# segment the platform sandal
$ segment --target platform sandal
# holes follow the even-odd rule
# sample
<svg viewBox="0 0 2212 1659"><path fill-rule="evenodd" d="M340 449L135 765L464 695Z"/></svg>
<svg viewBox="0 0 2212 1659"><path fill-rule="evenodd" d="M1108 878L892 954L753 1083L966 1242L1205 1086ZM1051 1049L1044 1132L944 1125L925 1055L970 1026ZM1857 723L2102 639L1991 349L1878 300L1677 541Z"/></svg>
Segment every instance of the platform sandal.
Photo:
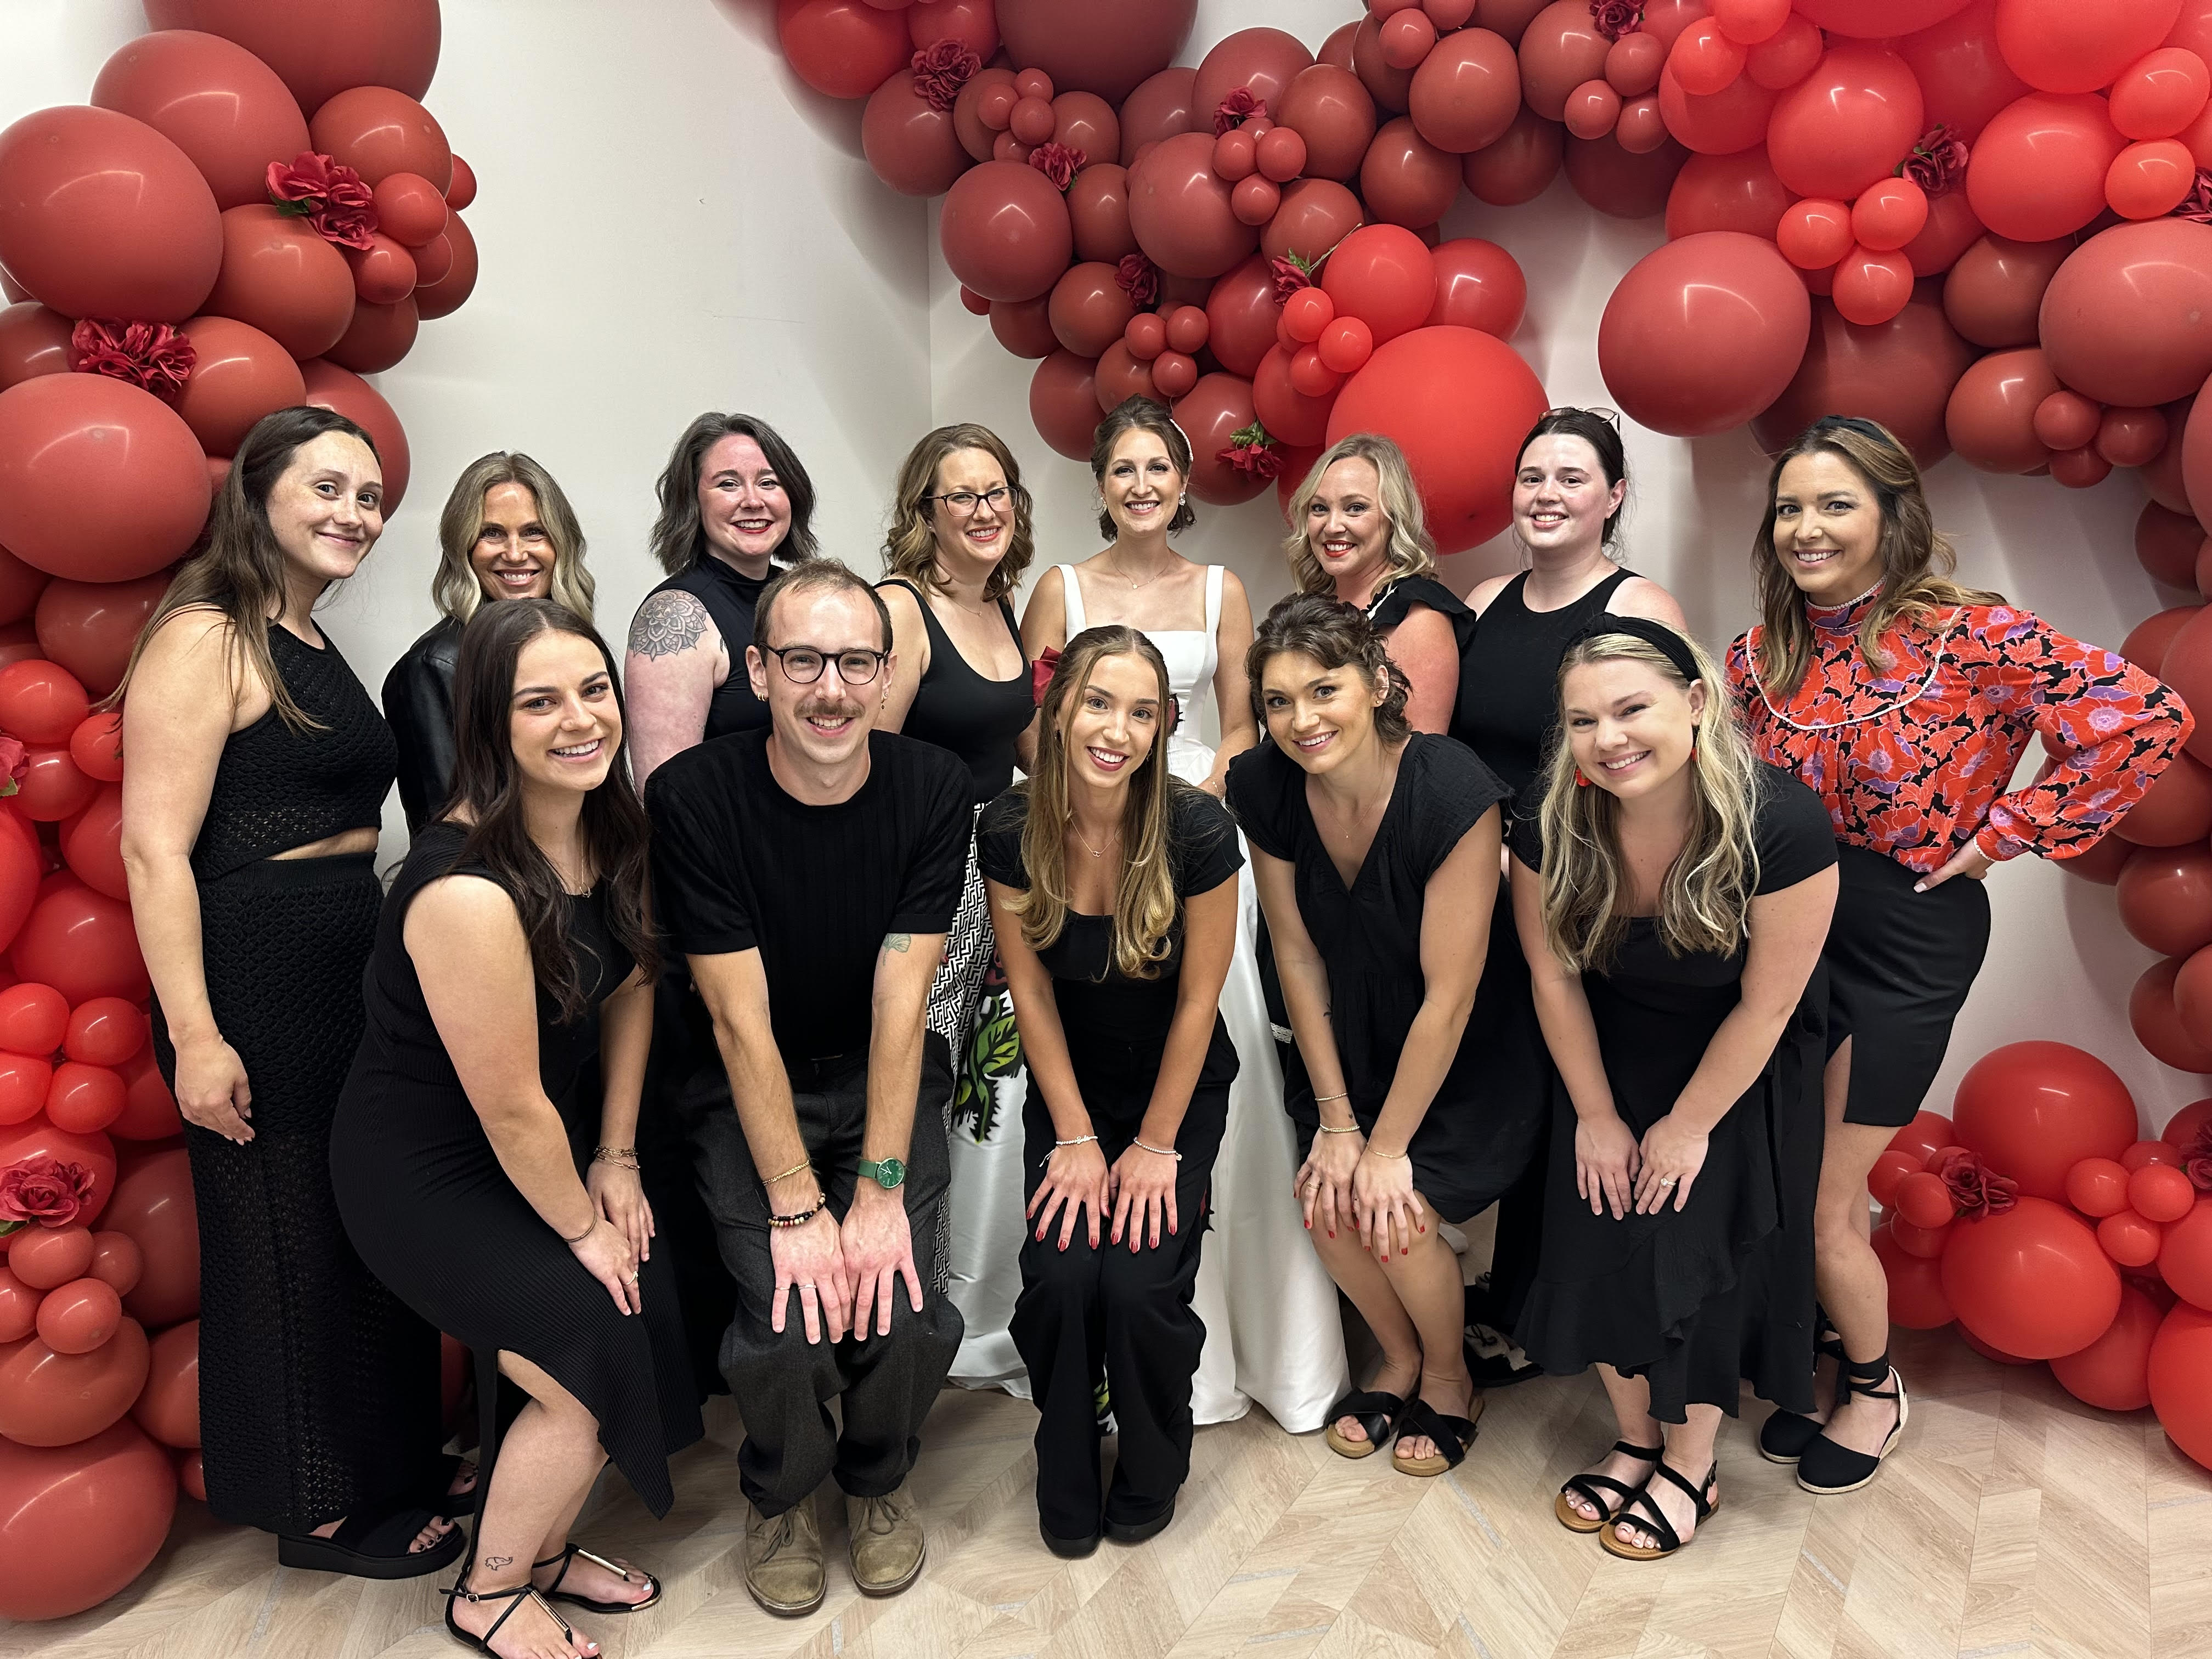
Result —
<svg viewBox="0 0 2212 1659"><path fill-rule="evenodd" d="M558 1565L560 1569L552 1584L538 1592L548 1600L568 1602L599 1614L624 1614L641 1612L656 1605L663 1595L663 1587L655 1576L598 1555L572 1542L556 1556L532 1564L532 1572ZM619 1576L627 1583L633 1571L640 1572L650 1588L648 1595L635 1602L597 1601L559 1589L571 1564L579 1557Z"/></svg>
<svg viewBox="0 0 2212 1659"><path fill-rule="evenodd" d="M1678 1552L1688 1540L1682 1540L1650 1494L1648 1483L1634 1492L1599 1537L1602 1549L1618 1558L1636 1562L1659 1559ZM1717 1496L1709 1502L1705 1493L1714 1487L1718 1468L1716 1462L1703 1481L1694 1486L1662 1460L1655 1468L1655 1475L1663 1476L1692 1498L1697 1526L1701 1527L1720 1507ZM1625 1543L1619 1538L1617 1528L1624 1523L1658 1537L1660 1544L1648 1547ZM1639 1507L1648 1514L1630 1512Z"/></svg>
<svg viewBox="0 0 2212 1659"><path fill-rule="evenodd" d="M465 1589L465 1581L443 1592L447 1601L443 1620L451 1636L480 1653L492 1655L491 1641L510 1617L526 1602L534 1602L561 1630L564 1642L574 1646L575 1632L528 1583L509 1589L477 1593ZM480 1638L460 1627L454 1617L453 1609L455 1600L462 1598L478 1604L506 1600L511 1602Z"/></svg>
<svg viewBox="0 0 2212 1659"><path fill-rule="evenodd" d="M279 1565L297 1569L332 1572L378 1580L394 1580L438 1573L459 1559L468 1547L464 1530L456 1525L434 1545L419 1551L410 1549L413 1540L437 1518L428 1504L402 1498L382 1505L361 1509L347 1517L331 1536L278 1534Z"/></svg>
<svg viewBox="0 0 2212 1659"><path fill-rule="evenodd" d="M1765 1461L1787 1466L1796 1464L1811 1442L1820 1435L1824 1425L1820 1419L1778 1408L1762 1424L1757 1440L1758 1449ZM1842 1371L1846 1361L1841 1337L1832 1327L1824 1326L1822 1334L1815 1341L1816 1356L1834 1359L1838 1368L1838 1388L1840 1392Z"/></svg>
<svg viewBox="0 0 2212 1659"><path fill-rule="evenodd" d="M1577 1474L1566 1480L1555 1500L1555 1515L1562 1525L1572 1532L1585 1535L1597 1532L1612 1523L1637 1489L1610 1476L1601 1474ZM1639 1447L1621 1440L1614 1442L1611 1451L1656 1465L1663 1457L1663 1446ZM1603 1518L1593 1521L1579 1513L1569 1501L1570 1496L1579 1496L1602 1513ZM1618 1496L1609 1500L1600 1486Z"/></svg>
<svg viewBox="0 0 2212 1659"><path fill-rule="evenodd" d="M1391 1438L1394 1423L1405 1408L1405 1401L1399 1395L1380 1391L1354 1391L1340 1399L1328 1411L1324 1438L1330 1449L1344 1458L1358 1459L1368 1456ZM1353 1418L1365 1431L1368 1438L1362 1442L1352 1442L1340 1435L1335 1424L1345 1416Z"/></svg>
<svg viewBox="0 0 2212 1659"><path fill-rule="evenodd" d="M1427 1437L1437 1447L1437 1452L1427 1458L1410 1459L1401 1455L1394 1447L1393 1466L1399 1473L1423 1479L1440 1476L1460 1466L1478 1434L1478 1421L1484 1407L1484 1397L1479 1393L1473 1396L1470 1417L1447 1416L1418 1398L1408 1403L1398 1417L1396 1439L1399 1445L1412 1438Z"/></svg>
<svg viewBox="0 0 2212 1659"><path fill-rule="evenodd" d="M1797 1466L1797 1484L1815 1495L1840 1495L1862 1489L1873 1480L1880 1467L1899 1443L1909 1417L1910 1399L1900 1373L1896 1371L1886 1352L1876 1360L1863 1364L1847 1361L1838 1374L1839 1404L1854 1393L1870 1399L1894 1401L1898 1417L1878 1453L1869 1455L1842 1446L1822 1432L1806 1447ZM1877 1385L1893 1379L1895 1388L1885 1389Z"/></svg>
<svg viewBox="0 0 2212 1659"><path fill-rule="evenodd" d="M483 1471L480 1466L472 1466L473 1481L466 1490L456 1492L450 1490L452 1482L471 1462L464 1455L447 1454L437 1459L437 1475L429 1504L434 1514L441 1519L457 1521L477 1513L483 1481Z"/></svg>

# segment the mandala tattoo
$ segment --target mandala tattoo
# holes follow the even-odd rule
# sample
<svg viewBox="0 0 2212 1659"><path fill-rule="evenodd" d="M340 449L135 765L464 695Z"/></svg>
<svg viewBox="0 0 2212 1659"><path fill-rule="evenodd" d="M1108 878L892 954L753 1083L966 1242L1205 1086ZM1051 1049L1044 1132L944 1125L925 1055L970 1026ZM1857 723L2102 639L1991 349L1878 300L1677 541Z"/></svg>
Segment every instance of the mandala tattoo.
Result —
<svg viewBox="0 0 2212 1659"><path fill-rule="evenodd" d="M691 648L701 642L709 621L703 605L693 596L678 590L652 593L635 612L629 636L628 650L650 659L659 659Z"/></svg>

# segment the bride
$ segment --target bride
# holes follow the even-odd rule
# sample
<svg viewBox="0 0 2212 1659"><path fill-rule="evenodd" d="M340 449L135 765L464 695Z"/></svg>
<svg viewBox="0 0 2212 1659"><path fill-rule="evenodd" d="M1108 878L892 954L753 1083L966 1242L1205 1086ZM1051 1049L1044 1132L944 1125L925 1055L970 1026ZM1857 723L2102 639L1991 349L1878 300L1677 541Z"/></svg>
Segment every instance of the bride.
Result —
<svg viewBox="0 0 2212 1659"><path fill-rule="evenodd" d="M1244 880L1238 945L1219 1006L1240 1060L1207 1218L1213 1231L1200 1273L1194 1305L1208 1332L1193 1395L1198 1424L1234 1420L1255 1400L1287 1431L1319 1428L1347 1372L1334 1290L1306 1243L1291 1184L1297 1159L1282 1103L1281 1072L1255 967L1256 895ZM1257 740L1244 666L1254 625L1242 584L1224 566L1193 564L1168 544L1194 517L1184 493L1192 457L1187 438L1158 403L1131 398L1101 422L1091 457L1111 544L1089 559L1047 569L1036 582L1023 620L1024 647L1034 659L1090 627L1115 623L1143 630L1164 654L1179 707L1168 763L1177 776L1220 796L1230 761ZM952 1378L968 1385L1020 1384L1023 1372L1006 1328L1019 1285L1021 1087L1004 986L991 984L963 1071L953 1132L952 1295L968 1325ZM1219 711L1221 744L1211 748L1200 734L1209 693Z"/></svg>

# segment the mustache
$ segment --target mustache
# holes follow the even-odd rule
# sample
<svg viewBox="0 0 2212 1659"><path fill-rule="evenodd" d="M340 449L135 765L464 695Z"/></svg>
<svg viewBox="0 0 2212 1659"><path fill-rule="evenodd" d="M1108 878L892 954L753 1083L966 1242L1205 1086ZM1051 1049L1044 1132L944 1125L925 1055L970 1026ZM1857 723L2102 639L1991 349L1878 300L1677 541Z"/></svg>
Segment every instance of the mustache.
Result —
<svg viewBox="0 0 2212 1659"><path fill-rule="evenodd" d="M824 718L860 719L865 713L865 708L856 701L848 697L810 696L800 701L796 712L799 719Z"/></svg>

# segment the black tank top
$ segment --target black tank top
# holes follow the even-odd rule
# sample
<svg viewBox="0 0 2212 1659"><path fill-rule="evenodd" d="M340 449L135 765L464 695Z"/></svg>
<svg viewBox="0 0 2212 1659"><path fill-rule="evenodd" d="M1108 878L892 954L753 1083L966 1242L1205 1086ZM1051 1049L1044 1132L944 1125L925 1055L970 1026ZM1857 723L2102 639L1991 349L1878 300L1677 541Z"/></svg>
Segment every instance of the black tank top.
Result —
<svg viewBox="0 0 2212 1659"><path fill-rule="evenodd" d="M1010 786L1015 764L1015 742L1035 714L1035 696L1027 653L1022 649L1023 672L1013 679L996 682L981 674L964 658L943 629L921 590L904 578L893 578L878 586L898 585L914 594L923 615L930 644L930 666L921 681L902 729L905 735L948 750L967 764L974 781L974 799L979 805L994 799ZM997 605L1009 633L1020 650L1020 634L1009 601L1002 596Z"/></svg>
<svg viewBox="0 0 2212 1659"><path fill-rule="evenodd" d="M681 591L700 599L720 635L731 665L726 678L712 694L702 741L769 726L768 707L754 695L745 665L745 650L753 640L756 607L762 593L780 568L761 579L748 578L723 560L709 553L702 555L689 568L663 581L653 592Z"/></svg>
<svg viewBox="0 0 2212 1659"><path fill-rule="evenodd" d="M1525 605L1526 571L1512 579L1479 618L1474 641L1462 658L1458 701L1451 734L1469 745L1512 790L1523 806L1555 726L1556 672L1567 641L1587 619L1608 609L1611 596L1636 573L1623 569L1614 571L1583 596L1553 611L1531 611Z"/></svg>
<svg viewBox="0 0 2212 1659"><path fill-rule="evenodd" d="M321 649L310 647L280 625L270 624L266 631L273 666L298 706L323 728L295 731L273 707L253 724L230 735L224 744L191 862L197 878L210 882L261 860L348 830L380 827L382 804L397 775L397 746L391 728L328 635Z"/></svg>

